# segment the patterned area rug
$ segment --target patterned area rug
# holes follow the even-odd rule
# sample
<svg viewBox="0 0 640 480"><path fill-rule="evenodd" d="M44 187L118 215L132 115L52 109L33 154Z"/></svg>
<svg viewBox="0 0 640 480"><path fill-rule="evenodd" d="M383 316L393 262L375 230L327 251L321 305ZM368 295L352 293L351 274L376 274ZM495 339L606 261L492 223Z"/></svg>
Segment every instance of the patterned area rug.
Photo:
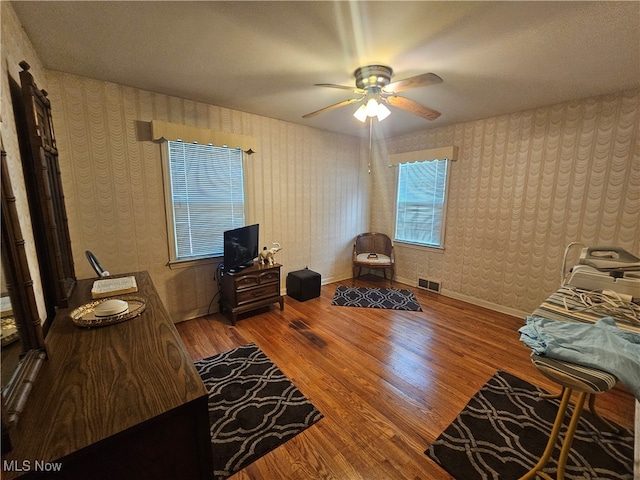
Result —
<svg viewBox="0 0 640 480"><path fill-rule="evenodd" d="M194 363L209 392L209 412L214 472L214 478L218 480L226 479L323 418L321 414L254 343Z"/></svg>
<svg viewBox="0 0 640 480"><path fill-rule="evenodd" d="M541 398L539 393L547 393L506 372L497 372L471 400L450 426L441 434L425 453L458 480L491 479L518 479L536 464L546 445L560 401ZM633 479L633 435L627 430L620 428L620 433L616 433L588 411L583 411L567 462L565 474L565 479ZM555 479L559 450L557 446L553 455L544 471ZM565 421L565 430L568 423L568 417Z"/></svg>
<svg viewBox="0 0 640 480"><path fill-rule="evenodd" d="M331 305L358 307L389 309L417 311L422 311L421 307L411 290L401 289L371 288L357 287L338 286Z"/></svg>

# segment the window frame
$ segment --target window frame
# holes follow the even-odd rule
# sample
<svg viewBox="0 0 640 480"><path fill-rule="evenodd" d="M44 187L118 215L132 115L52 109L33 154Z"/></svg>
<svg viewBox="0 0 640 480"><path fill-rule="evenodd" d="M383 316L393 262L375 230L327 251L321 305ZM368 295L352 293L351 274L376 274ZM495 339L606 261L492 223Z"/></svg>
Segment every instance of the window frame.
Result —
<svg viewBox="0 0 640 480"><path fill-rule="evenodd" d="M166 224L167 228L168 252L169 259L168 266L173 269L176 268L184 268L194 265L203 264L218 263L223 261L223 252L187 257L178 257L177 253L177 236L174 212L173 195L173 185L171 175L170 155L169 150L170 145L169 142L190 144L177 140L173 141L167 140L163 140L161 146L162 169ZM219 147L211 144L206 145L202 144L197 144L204 147L224 148L230 150L239 152L242 167L243 209L243 225L247 224L246 212L247 208L245 168L244 159L244 154L240 148L235 149L224 146ZM229 229L238 227L229 227Z"/></svg>
<svg viewBox="0 0 640 480"><path fill-rule="evenodd" d="M407 162L402 164L398 164L396 179L396 196L394 208L394 242L415 248L424 249L445 250L446 221L448 201L450 186L451 166L452 160L449 158L437 159L421 160L413 162ZM442 204L442 217L440 229L439 244L430 244L398 238L398 212L400 189L400 177L401 165L409 165L434 161L445 162L444 197Z"/></svg>

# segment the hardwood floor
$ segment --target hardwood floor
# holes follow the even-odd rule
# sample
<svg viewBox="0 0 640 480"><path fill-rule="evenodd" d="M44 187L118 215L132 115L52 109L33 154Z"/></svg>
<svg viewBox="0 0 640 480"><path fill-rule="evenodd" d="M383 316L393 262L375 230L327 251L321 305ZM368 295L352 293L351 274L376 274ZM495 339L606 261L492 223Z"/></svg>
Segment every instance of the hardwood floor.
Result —
<svg viewBox="0 0 640 480"><path fill-rule="evenodd" d="M201 359L251 342L255 342L325 416L319 422L234 476L232 480L261 479L369 479L445 479L452 478L423 453L496 370L503 370L555 393L559 388L537 372L529 360L530 350L519 341L518 328L523 325L523 320L415 288L396 284L395 288L409 288L414 292L424 311L414 312L330 306L337 285L351 285L350 280L323 286L320 297L302 303L286 296L284 312L273 306L269 311L240 317L235 327L227 318L217 314L176 324L193 360ZM633 429L634 398L626 389L617 387L598 398L597 407L600 414ZM363 276L357 286L388 286L388 282Z"/></svg>

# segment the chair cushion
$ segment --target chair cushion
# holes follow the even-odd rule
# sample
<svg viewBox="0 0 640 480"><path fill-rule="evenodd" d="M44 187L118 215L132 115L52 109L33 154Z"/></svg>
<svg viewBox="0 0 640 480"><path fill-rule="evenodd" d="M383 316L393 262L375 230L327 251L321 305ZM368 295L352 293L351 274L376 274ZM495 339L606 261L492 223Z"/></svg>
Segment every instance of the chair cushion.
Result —
<svg viewBox="0 0 640 480"><path fill-rule="evenodd" d="M572 389L578 391L590 393L598 393L606 391L613 387L617 383L617 378L612 374L592 368L554 359L541 355L531 354L531 360L541 373L561 385Z"/></svg>
<svg viewBox="0 0 640 480"><path fill-rule="evenodd" d="M391 265L390 257L386 255L379 253L375 254L367 253L359 253L356 258L356 262L364 264L381 266L386 265Z"/></svg>

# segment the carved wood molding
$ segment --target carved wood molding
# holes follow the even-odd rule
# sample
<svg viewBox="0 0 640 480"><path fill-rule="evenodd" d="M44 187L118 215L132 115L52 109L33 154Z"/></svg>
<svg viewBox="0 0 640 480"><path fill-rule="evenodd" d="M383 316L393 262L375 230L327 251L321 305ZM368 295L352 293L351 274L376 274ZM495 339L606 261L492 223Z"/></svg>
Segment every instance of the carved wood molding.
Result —
<svg viewBox="0 0 640 480"><path fill-rule="evenodd" d="M8 432L9 427L18 421L39 370L46 355L43 335L25 249L25 242L22 236L15 198L9 176L5 151L0 154L2 251L2 262L6 280L6 285L11 299L13 311L22 346L22 357L12 378L2 391L3 403L2 435L4 439L9 441Z"/></svg>
<svg viewBox="0 0 640 480"><path fill-rule="evenodd" d="M35 381L46 355L44 351L30 350L22 359L20 365L14 374L14 376L5 396L5 402L4 407L6 416L3 420L10 426L17 423L21 414L24 409L27 399L33 388Z"/></svg>
<svg viewBox="0 0 640 480"><path fill-rule="evenodd" d="M2 192L1 196L2 208L2 259L7 281L7 286L12 302L12 306L24 352L33 349L44 349L44 343L39 315L25 248L25 242L22 236L16 203L8 171L5 152L1 151L1 178Z"/></svg>

